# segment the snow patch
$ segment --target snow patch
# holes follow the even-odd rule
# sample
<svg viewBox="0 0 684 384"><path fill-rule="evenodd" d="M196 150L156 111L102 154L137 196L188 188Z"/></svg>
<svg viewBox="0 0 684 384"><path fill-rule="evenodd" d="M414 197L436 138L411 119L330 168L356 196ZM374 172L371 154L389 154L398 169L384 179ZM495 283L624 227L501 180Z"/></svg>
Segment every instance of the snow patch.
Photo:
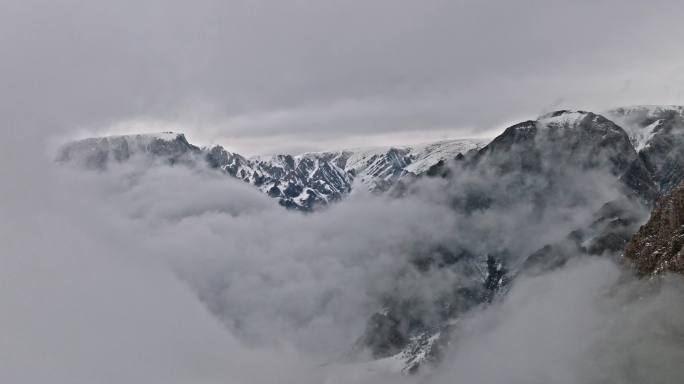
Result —
<svg viewBox="0 0 684 384"><path fill-rule="evenodd" d="M650 141L654 134L655 129L661 122L661 120L657 120L649 125L639 130L635 130L634 132L628 132L631 141L637 152L639 152L650 144Z"/></svg>
<svg viewBox="0 0 684 384"><path fill-rule="evenodd" d="M551 126L558 127L573 128L580 121L587 116L587 112L581 111L557 111L541 116L538 120L538 127L543 128Z"/></svg>
<svg viewBox="0 0 684 384"><path fill-rule="evenodd" d="M414 156L413 162L404 169L411 174L421 174L440 161L444 161L455 158L459 153L465 155L468 151L481 148L486 145L487 140L474 140L455 140L443 141L435 143L418 145L412 147L412 152Z"/></svg>
<svg viewBox="0 0 684 384"><path fill-rule="evenodd" d="M664 114L675 113L684 117L684 106L668 105L642 105L637 106L618 108L604 112L605 116L612 120L626 131L636 151L640 151L648 147L659 126L662 122L662 118L665 118Z"/></svg>

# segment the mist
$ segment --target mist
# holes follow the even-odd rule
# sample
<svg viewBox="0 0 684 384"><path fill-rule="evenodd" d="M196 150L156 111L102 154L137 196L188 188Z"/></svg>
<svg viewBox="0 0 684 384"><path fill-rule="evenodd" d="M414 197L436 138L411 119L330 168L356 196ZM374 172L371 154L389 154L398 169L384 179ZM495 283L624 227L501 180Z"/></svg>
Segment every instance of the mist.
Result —
<svg viewBox="0 0 684 384"><path fill-rule="evenodd" d="M0 0L0 293L0 383L238 383L496 384L501 383L680 383L684 373L683 278L673 274L645 280L634 275L618 252L581 252L572 241L589 244L602 227L597 214L610 203L631 219L622 231L633 232L648 219L650 207L619 178L609 153L591 150L557 158L568 142L550 136L534 143L544 161L531 172L500 172L512 158L491 155L480 168L449 161L442 170L450 177L411 177L386 194L374 194L357 185L346 199L306 214L286 209L255 188L196 161L174 165L141 156L94 171L55 162L57 147L71 139L110 134L179 131L199 145L218 144L245 155L411 144L446 138L494 138L509 124L565 107L601 111L623 104L683 104L682 1L386 1L162 1ZM439 357L407 375L389 358L377 358L362 340L374 315L387 310L392 303L412 309L421 325L444 325ZM446 309L443 298L458 291L482 299L489 257L510 272L502 286L484 300L463 300ZM515 163L531 148L517 148Z"/></svg>
<svg viewBox="0 0 684 384"><path fill-rule="evenodd" d="M451 342L454 347L445 361L444 369L434 373L426 382L447 383L643 383L676 383L681 375L682 347L681 307L672 304L682 292L682 278L673 276L663 281L637 281L611 261L599 259L589 260L580 259L563 269L546 275L519 280L503 301L463 320Z"/></svg>
<svg viewBox="0 0 684 384"><path fill-rule="evenodd" d="M13 330L3 335L1 377L12 382L124 382L321 382L325 377L323 366L349 350L349 340L362 332L367 315L379 305L370 294L390 284L392 272L402 264L402 249L409 242L432 242L447 235L450 218L425 204L414 203L398 210L399 202L351 201L348 208L310 217L287 211L246 184L206 170L162 166L146 168L135 162L102 174L57 167L50 157L37 156L23 170L29 175L19 189L8 188L2 203L4 216L17 219L3 221L3 280L4 329ZM419 227L430 220L435 227Z"/></svg>
<svg viewBox="0 0 684 384"><path fill-rule="evenodd" d="M21 169L7 167L21 184L3 184L2 220L2 286L0 300L3 305L0 377L7 382L153 382L318 383L322 382L519 383L542 382L561 383L636 382L673 383L680 377L684 334L678 302L684 286L680 276L651 282L638 280L612 259L579 257L559 270L517 277L508 293L461 316L454 327L442 362L405 377L361 356L347 359L370 316L382 307L385 294L429 299L454 282L473 280L458 270L417 270L411 260L439 245L454 248L468 246L487 253L504 247L516 254L531 253L543 244L560 239L579 224L588 221L599 203L579 210L571 202L575 193L599 202L614 195L617 187L603 175L577 175L569 182L582 187L559 197L556 213L539 214L530 202L498 206L466 216L449 206L462 190L440 179L419 181L414 192L398 198L356 192L343 202L310 214L288 211L250 186L198 165L172 167L136 159L97 173L55 164L48 150L27 160ZM473 175L466 174L458 181L464 185Z"/></svg>

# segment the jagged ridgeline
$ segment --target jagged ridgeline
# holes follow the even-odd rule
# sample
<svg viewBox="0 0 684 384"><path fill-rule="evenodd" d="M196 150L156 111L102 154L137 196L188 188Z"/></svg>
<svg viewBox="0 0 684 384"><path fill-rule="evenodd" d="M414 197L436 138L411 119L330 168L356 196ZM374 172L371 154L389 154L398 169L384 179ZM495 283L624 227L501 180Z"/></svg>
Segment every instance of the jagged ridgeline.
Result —
<svg viewBox="0 0 684 384"><path fill-rule="evenodd" d="M397 286L381 295L377 312L369 318L366 330L351 349L356 352L368 351L379 364L391 363L406 372L413 372L426 362L438 361L443 347L464 313L496 301L521 274L534 274L553 269L580 255L615 257L621 254L658 199L684 180L684 108L673 106L641 106L596 113L584 111L558 111L511 126L489 143L469 140L453 140L415 146L254 157L242 156L219 147L200 148L191 144L181 134L135 135L88 139L67 144L61 149L58 160L104 171L111 164L135 159L153 163L198 165L203 164L251 184L286 207L309 211L343 199L356 187L378 192L390 191L392 196L422 196L436 193L432 184L423 181L436 177L444 188L437 192L457 217L453 238L447 243L418 245L407 251L412 257L397 278ZM428 294L406 289L406 281L438 282ZM646 230L645 240L655 236Z"/></svg>
<svg viewBox="0 0 684 384"><path fill-rule="evenodd" d="M350 193L355 184L374 192L386 191L404 176L421 174L435 164L482 147L487 142L482 140L451 140L419 145L400 147L388 147L308 153L297 155L283 154L279 155L246 157L217 146L200 148L189 143L183 134L167 132L159 134L145 134L91 138L68 143L60 149L58 157L60 161L72 163L91 169L104 170L112 163L118 163L135 158L139 160L172 164L181 163L188 165L203 163L255 186L264 193L276 199L285 207L308 211L341 199Z"/></svg>

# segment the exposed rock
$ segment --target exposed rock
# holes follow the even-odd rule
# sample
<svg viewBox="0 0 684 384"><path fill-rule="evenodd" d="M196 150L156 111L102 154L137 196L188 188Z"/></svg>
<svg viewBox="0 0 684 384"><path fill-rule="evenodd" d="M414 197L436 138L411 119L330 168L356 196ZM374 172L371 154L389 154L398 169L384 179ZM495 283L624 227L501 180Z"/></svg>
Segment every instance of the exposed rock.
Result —
<svg viewBox="0 0 684 384"><path fill-rule="evenodd" d="M395 291L385 296L383 308L370 317L364 333L357 343L358 349L368 349L373 357L377 359L391 358L402 363L402 372L407 374L414 373L423 365L439 362L453 326L459 317L476 306L489 304L501 293L507 289L509 281L508 269L505 264L507 254L485 255L483 263L478 262L479 258L463 249L451 251L444 247L438 247L412 260L412 272L421 275L440 270L451 269L455 276L460 270L459 278L449 281L445 281L443 286L426 296L416 293Z"/></svg>
<svg viewBox="0 0 684 384"><path fill-rule="evenodd" d="M681 184L659 200L648 222L640 228L628 244L624 254L625 258L634 265L638 272L643 275L652 275L664 272L671 272L684 273L684 213L684 183Z"/></svg>
<svg viewBox="0 0 684 384"><path fill-rule="evenodd" d="M584 171L599 169L605 169L618 179L630 193L646 201L653 201L657 195L658 190L649 171L637 153L627 134L620 126L600 115L589 112L562 110L545 115L534 121L526 121L510 127L477 153L467 165L471 168L482 168L496 172L501 176L510 175L516 177L521 188L525 188L530 175L541 175L548 181L548 185L556 184L554 180L565 177L568 169Z"/></svg>

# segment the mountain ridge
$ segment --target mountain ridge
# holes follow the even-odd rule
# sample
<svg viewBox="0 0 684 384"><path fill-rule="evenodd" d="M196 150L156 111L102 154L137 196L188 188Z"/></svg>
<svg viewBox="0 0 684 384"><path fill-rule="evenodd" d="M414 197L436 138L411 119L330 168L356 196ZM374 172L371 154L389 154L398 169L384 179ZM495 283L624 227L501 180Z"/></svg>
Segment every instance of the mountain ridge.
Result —
<svg viewBox="0 0 684 384"><path fill-rule="evenodd" d="M68 143L60 148L57 160L64 163L75 163L86 168L102 170L106 169L110 162L124 162L137 155L150 154L154 159L170 163L206 161L209 166L254 186L286 207L306 211L338 200L351 193L353 185L360 184L373 193L390 189L403 176L420 174L438 162L452 158L485 145L485 140L454 139L414 145L363 148L334 151L308 152L296 155L284 154L248 157L227 150L219 145L200 147L190 144L182 133L163 132L158 134L135 134L89 138Z"/></svg>
<svg viewBox="0 0 684 384"><path fill-rule="evenodd" d="M138 155L145 154L169 164L206 162L209 166L250 184L288 208L309 211L342 199L360 185L372 192L382 192L394 188L401 181L427 175L438 175L453 169L453 159L466 159L465 164L472 165L487 157L491 158L500 144L507 140L509 145L519 146L516 141L527 142L527 150L519 151L516 158L503 159L496 167L503 171L513 166L530 171L539 162L532 157L539 156L537 137L544 137L551 145L571 143L571 148L579 147L582 140L604 142L603 146L613 146L607 140L620 142L621 148L614 150L611 168L618 173L628 187L648 201L655 201L658 194L665 193L684 179L684 106L653 106L645 105L615 108L599 114L580 110L561 110L544 114L536 119L512 125L491 141L480 139L456 139L409 145L347 149L296 154L278 154L267 156L246 156L230 151L219 145L201 147L191 144L182 133L164 132L156 134L139 134L97 137L70 142L60 148L57 158L62 162L76 163L90 169L105 169L109 162L122 162ZM603 151L600 146L583 154L570 152L565 161L577 161L581 156L587 164L597 160L596 153Z"/></svg>

